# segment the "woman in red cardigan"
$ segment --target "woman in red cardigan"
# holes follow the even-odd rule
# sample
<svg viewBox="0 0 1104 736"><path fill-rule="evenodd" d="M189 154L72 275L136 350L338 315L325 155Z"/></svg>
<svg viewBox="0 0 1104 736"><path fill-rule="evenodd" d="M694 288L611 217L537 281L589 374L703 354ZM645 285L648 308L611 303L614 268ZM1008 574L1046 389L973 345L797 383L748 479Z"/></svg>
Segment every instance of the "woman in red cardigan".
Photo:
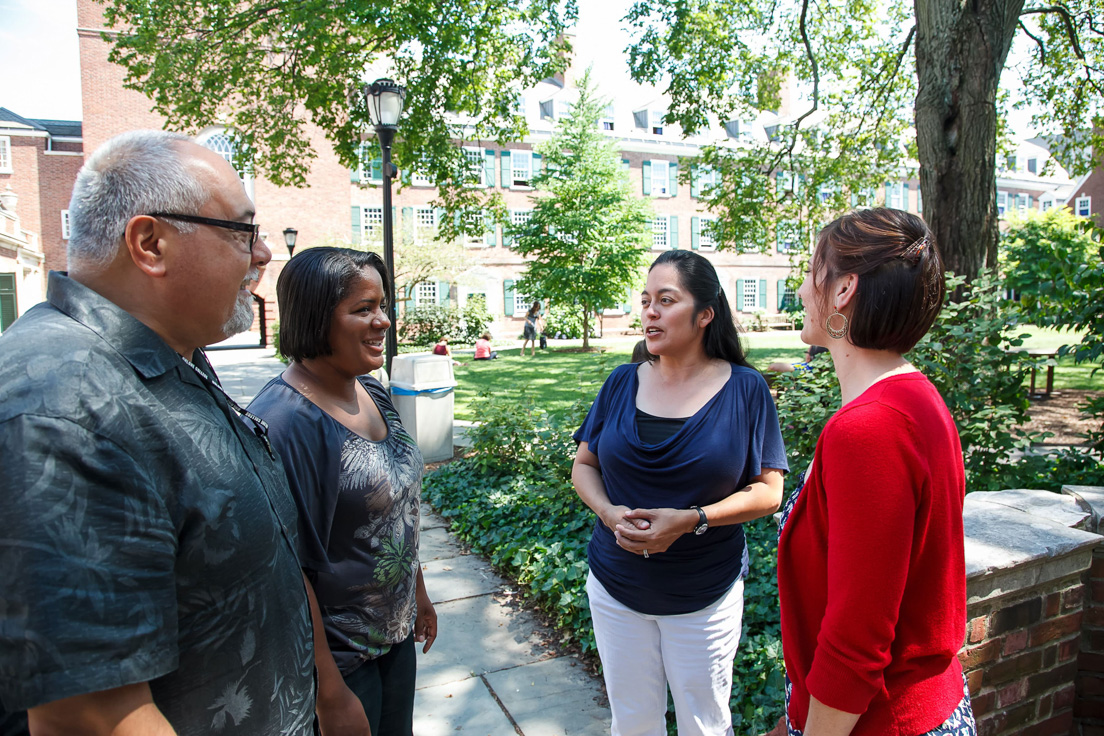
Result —
<svg viewBox="0 0 1104 736"><path fill-rule="evenodd" d="M801 340L829 348L841 388L843 406L824 427L802 487L785 504L780 531L778 573L783 644L787 675L787 725L790 736L975 735L976 729L957 654L964 639L966 602L963 530L964 470L959 435L942 399L930 381L903 357L929 329L941 308L944 292L942 263L933 237L921 218L899 210L880 208L851 212L822 229L808 274L798 293L807 309Z"/></svg>

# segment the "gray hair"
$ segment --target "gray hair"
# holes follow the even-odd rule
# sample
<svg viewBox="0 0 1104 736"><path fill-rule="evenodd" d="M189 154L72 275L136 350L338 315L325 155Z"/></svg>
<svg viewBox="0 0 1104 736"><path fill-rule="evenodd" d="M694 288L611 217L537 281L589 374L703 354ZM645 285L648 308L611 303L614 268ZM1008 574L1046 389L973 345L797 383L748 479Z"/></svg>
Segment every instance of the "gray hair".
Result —
<svg viewBox="0 0 1104 736"><path fill-rule="evenodd" d="M209 200L209 194L182 162L180 145L192 139L182 134L151 130L141 130L124 133L112 138L98 148L83 166L78 174L69 206L71 230L67 253L71 268L75 263L94 268L105 266L114 258L128 221L135 216L159 212L194 214ZM173 221L171 225L181 232L193 232L195 225Z"/></svg>

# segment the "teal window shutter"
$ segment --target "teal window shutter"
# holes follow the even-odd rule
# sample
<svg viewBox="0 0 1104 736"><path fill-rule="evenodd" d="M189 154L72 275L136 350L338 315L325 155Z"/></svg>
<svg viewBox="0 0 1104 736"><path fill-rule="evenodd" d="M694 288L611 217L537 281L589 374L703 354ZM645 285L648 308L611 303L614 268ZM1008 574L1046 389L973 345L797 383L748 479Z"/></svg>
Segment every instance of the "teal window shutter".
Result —
<svg viewBox="0 0 1104 736"><path fill-rule="evenodd" d="M785 295L786 279L779 279L776 284L777 294L777 308L780 312L785 305Z"/></svg>
<svg viewBox="0 0 1104 736"><path fill-rule="evenodd" d="M886 207L890 207L891 191L891 184L887 181L884 188L885 192L883 205Z"/></svg>
<svg viewBox="0 0 1104 736"><path fill-rule="evenodd" d="M360 206L351 206L351 243L355 245L361 243L362 237L362 226L361 224L362 210Z"/></svg>
<svg viewBox="0 0 1104 736"><path fill-rule="evenodd" d="M513 183L512 174L511 152L507 150L503 150L501 158L501 168L502 188L507 189L511 188Z"/></svg>
<svg viewBox="0 0 1104 736"><path fill-rule="evenodd" d="M411 173L409 169L403 169L400 173L400 180L404 186L410 186L412 183L412 177Z"/></svg>
<svg viewBox="0 0 1104 736"><path fill-rule="evenodd" d="M503 228L503 247L510 248L513 246L515 237L509 231L513 226L515 210L508 210L507 224Z"/></svg>
<svg viewBox="0 0 1104 736"><path fill-rule="evenodd" d="M382 164L382 158L376 157L371 159L370 168L370 181L375 182L382 182L383 177Z"/></svg>
<svg viewBox="0 0 1104 736"><path fill-rule="evenodd" d="M533 153L531 159L531 178L530 183L541 171L541 162L542 156L537 153Z"/></svg>
<svg viewBox="0 0 1104 736"><path fill-rule="evenodd" d="M403 312L406 313L415 307L414 300L414 286L405 286L404 291L405 297L403 301Z"/></svg>
<svg viewBox="0 0 1104 736"><path fill-rule="evenodd" d="M495 151L492 149L484 149L484 173L485 185L488 187L495 187L495 171L496 167L495 156Z"/></svg>
<svg viewBox="0 0 1104 736"><path fill-rule="evenodd" d="M678 193L678 164L676 160L668 163L669 180L670 178L668 191L670 197L677 197Z"/></svg>
<svg viewBox="0 0 1104 736"><path fill-rule="evenodd" d="M445 212L443 208L434 208L434 226L439 227L443 220Z"/></svg>
<svg viewBox="0 0 1104 736"><path fill-rule="evenodd" d="M507 279L503 281L504 301L504 312L506 316L514 316L514 280Z"/></svg>
<svg viewBox="0 0 1104 736"><path fill-rule="evenodd" d="M743 311L744 299L744 283L743 279L737 278L736 283L736 311Z"/></svg>
<svg viewBox="0 0 1104 736"><path fill-rule="evenodd" d="M691 180L690 184L691 188L691 198L700 198L700 168L696 165L691 165Z"/></svg>
<svg viewBox="0 0 1104 736"><path fill-rule="evenodd" d="M766 309L767 305L767 279L759 279L758 297L759 303L758 305L760 309Z"/></svg>
<svg viewBox="0 0 1104 736"><path fill-rule="evenodd" d="M642 164L642 191L644 195L650 195L652 190L651 177L651 160L644 160Z"/></svg>
<svg viewBox="0 0 1104 736"><path fill-rule="evenodd" d="M402 232L406 242L413 244L414 222L414 215L412 207L402 207Z"/></svg>
<svg viewBox="0 0 1104 736"><path fill-rule="evenodd" d="M447 306L450 302L450 285L448 281L438 281L438 303L443 306Z"/></svg>
<svg viewBox="0 0 1104 736"><path fill-rule="evenodd" d="M357 147L356 162L350 172L350 180L354 183L359 183L361 179L360 172L364 158L365 149L363 143Z"/></svg>
<svg viewBox="0 0 1104 736"><path fill-rule="evenodd" d="M910 188L908 183L904 182L901 186L902 186L903 198L903 205L902 209L906 211L910 211L910 203L909 194Z"/></svg>
<svg viewBox="0 0 1104 736"><path fill-rule="evenodd" d="M17 306L16 277L14 273L0 274L0 332L6 330L17 318Z"/></svg>
<svg viewBox="0 0 1104 736"><path fill-rule="evenodd" d="M670 250L678 249L678 220L676 215L671 215L669 218L668 241Z"/></svg>
<svg viewBox="0 0 1104 736"><path fill-rule="evenodd" d="M697 216L691 217L691 246L692 250L700 250L700 229L701 225L700 222L701 218Z"/></svg>
<svg viewBox="0 0 1104 736"><path fill-rule="evenodd" d="M493 247L497 245L497 239L496 226L490 213L485 211L483 216L484 224L484 244L489 247Z"/></svg>
<svg viewBox="0 0 1104 736"><path fill-rule="evenodd" d="M631 164L629 159L622 159L621 161L622 167L626 172L630 170Z"/></svg>

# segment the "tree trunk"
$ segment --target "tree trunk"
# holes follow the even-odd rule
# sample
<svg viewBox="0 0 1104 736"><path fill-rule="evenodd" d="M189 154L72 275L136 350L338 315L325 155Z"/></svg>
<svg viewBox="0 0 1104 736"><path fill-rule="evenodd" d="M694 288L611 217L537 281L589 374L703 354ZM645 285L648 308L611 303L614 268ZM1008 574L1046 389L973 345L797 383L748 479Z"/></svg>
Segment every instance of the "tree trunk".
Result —
<svg viewBox="0 0 1104 736"><path fill-rule="evenodd" d="M589 350L589 310L587 307L583 307L582 319L583 331L583 343L582 347L584 351Z"/></svg>
<svg viewBox="0 0 1104 736"><path fill-rule="evenodd" d="M923 213L939 244L947 269L972 279L983 266L996 266L999 233L996 203L996 97L1001 74L1025 0L914 0L917 24L915 49L918 87L915 109Z"/></svg>

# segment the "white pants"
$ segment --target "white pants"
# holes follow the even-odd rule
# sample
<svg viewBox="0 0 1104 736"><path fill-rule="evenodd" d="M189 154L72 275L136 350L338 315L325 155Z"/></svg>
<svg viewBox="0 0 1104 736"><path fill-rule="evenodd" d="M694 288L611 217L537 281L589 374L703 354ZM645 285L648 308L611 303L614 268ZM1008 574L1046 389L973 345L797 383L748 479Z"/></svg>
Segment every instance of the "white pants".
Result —
<svg viewBox="0 0 1104 736"><path fill-rule="evenodd" d="M586 583L598 651L603 665L604 678L612 712L611 736L666 736L665 719L668 682L674 704L679 736L732 736L730 701L733 664L741 632L743 597L743 584L740 580L719 600L708 607L688 614L662 616L641 614L617 602L592 574Z"/></svg>

